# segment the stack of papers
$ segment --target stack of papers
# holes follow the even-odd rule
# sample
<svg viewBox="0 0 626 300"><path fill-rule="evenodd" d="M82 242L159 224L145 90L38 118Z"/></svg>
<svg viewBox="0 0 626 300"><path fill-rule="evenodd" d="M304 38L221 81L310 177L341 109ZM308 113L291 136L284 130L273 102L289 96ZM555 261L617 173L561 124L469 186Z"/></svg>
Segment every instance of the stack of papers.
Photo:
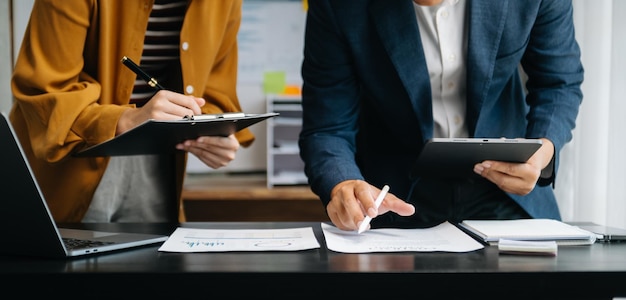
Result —
<svg viewBox="0 0 626 300"><path fill-rule="evenodd" d="M505 254L539 255L554 256L557 256L558 246L555 241L522 241L514 240L500 239L498 243L498 249L500 253Z"/></svg>
<svg viewBox="0 0 626 300"><path fill-rule="evenodd" d="M560 245L588 245L593 244L596 240L595 234L575 226L570 225L557 220L547 219L518 219L514 220L465 220L460 225L468 231L490 245L497 245L500 239L523 241L553 241Z"/></svg>

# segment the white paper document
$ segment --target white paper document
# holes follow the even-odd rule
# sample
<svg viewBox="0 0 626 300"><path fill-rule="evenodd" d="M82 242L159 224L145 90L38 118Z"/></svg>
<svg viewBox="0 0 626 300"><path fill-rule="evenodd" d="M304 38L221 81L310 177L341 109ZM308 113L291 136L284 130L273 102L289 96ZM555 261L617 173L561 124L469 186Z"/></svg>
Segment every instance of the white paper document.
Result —
<svg viewBox="0 0 626 300"><path fill-rule="evenodd" d="M315 236L311 227L283 229L199 229L180 227L174 231L158 250L164 252L217 252L240 251L295 251L319 248L320 246Z"/></svg>
<svg viewBox="0 0 626 300"><path fill-rule="evenodd" d="M343 231L331 225L322 223L322 227L328 249L338 252L349 253L394 252L468 252L484 248L483 245L448 222L429 228L411 229L405 229L385 228L368 230L360 234L355 231Z"/></svg>

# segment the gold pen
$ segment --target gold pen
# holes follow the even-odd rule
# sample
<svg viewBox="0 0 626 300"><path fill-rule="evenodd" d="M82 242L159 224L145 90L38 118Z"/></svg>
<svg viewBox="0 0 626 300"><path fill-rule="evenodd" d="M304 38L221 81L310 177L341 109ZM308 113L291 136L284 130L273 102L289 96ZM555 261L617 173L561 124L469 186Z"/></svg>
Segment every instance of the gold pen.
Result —
<svg viewBox="0 0 626 300"><path fill-rule="evenodd" d="M157 81L157 80L148 74L129 58L125 55L121 60L122 63L137 75L147 82L148 85L158 90L162 90L164 89Z"/></svg>

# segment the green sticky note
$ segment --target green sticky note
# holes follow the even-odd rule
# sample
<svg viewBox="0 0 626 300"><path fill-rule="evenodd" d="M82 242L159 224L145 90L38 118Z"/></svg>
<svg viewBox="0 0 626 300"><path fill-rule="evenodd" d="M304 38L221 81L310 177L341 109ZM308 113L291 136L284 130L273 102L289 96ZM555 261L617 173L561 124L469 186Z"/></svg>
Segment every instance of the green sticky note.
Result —
<svg viewBox="0 0 626 300"><path fill-rule="evenodd" d="M264 73L263 86L264 93L269 94L279 94L283 93L286 85L285 72L283 71L270 71Z"/></svg>

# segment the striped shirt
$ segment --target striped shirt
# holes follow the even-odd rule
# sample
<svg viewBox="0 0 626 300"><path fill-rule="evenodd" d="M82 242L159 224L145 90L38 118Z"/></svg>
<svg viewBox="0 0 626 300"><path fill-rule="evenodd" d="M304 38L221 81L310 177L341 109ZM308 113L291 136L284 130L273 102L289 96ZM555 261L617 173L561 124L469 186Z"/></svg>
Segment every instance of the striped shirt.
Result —
<svg viewBox="0 0 626 300"><path fill-rule="evenodd" d="M179 59L179 52L180 32L187 7L187 0L156 0L152 9L147 26L144 42L144 46L140 64L141 68L156 79L163 86L168 88L167 84L170 79L166 70L173 64L177 64ZM130 102L142 107L153 95L155 90L140 78L136 78Z"/></svg>

